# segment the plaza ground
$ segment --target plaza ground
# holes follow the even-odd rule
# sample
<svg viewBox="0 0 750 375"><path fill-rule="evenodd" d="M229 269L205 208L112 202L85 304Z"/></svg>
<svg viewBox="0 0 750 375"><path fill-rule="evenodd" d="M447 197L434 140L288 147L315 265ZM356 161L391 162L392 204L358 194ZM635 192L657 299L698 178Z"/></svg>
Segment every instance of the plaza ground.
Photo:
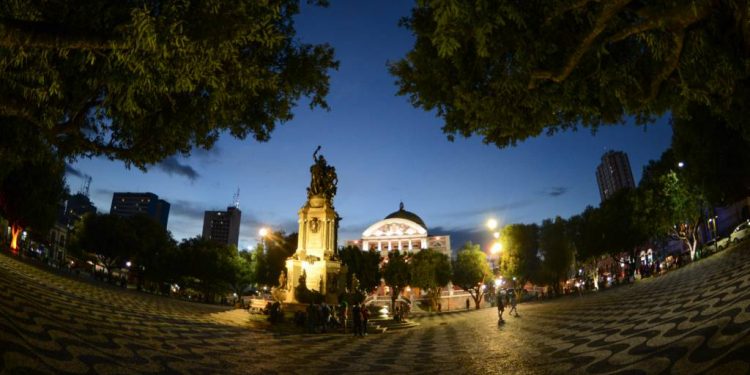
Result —
<svg viewBox="0 0 750 375"><path fill-rule="evenodd" d="M187 373L352 373L367 372L390 373L522 374L573 373L693 373L734 374L750 372L750 244L744 244L656 278L643 280L635 284L587 295L519 305L520 317L507 317L504 325L497 325L496 309L427 315L415 318L419 327L359 338L341 334L281 334L269 332L250 322L246 311L180 301L77 280L49 272L0 254L0 368L2 373L76 374Z"/></svg>

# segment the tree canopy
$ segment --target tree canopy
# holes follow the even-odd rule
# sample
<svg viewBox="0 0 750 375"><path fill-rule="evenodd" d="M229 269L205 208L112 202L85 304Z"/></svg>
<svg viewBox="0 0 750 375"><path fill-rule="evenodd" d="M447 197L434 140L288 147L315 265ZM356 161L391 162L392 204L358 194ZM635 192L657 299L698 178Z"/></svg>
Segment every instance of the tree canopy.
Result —
<svg viewBox="0 0 750 375"><path fill-rule="evenodd" d="M446 254L432 249L423 249L411 257L411 285L421 289L426 293L430 300L432 309L435 309L441 296L442 288L446 286L450 281L452 273L450 259Z"/></svg>
<svg viewBox="0 0 750 375"><path fill-rule="evenodd" d="M16 251L18 234L25 228L29 228L39 237L45 237L54 224L56 217L59 203L65 193L64 164L43 150L36 153L45 155L41 157L28 159L12 168L0 173L0 214L9 221L12 231L11 247Z"/></svg>
<svg viewBox="0 0 750 375"><path fill-rule="evenodd" d="M392 301L392 308L395 307L395 302L402 290L411 284L411 272L409 263L407 261L407 255L396 250L389 253L382 272L385 281L392 291L391 295Z"/></svg>
<svg viewBox="0 0 750 375"><path fill-rule="evenodd" d="M569 272L575 261L574 250L574 246L569 234L566 229L566 222L561 218L557 216L554 220L548 219L544 220L541 226L539 240L544 259L542 263L543 270L553 288L558 295L561 294L561 287L560 283L566 280Z"/></svg>
<svg viewBox="0 0 750 375"><path fill-rule="evenodd" d="M347 286L352 287L353 276L358 279L358 289L368 292L372 290L380 284L381 277L380 266L381 258L379 253L373 249L364 252L355 246L347 246L339 250L339 256L342 262L347 267L346 282Z"/></svg>
<svg viewBox="0 0 750 375"><path fill-rule="evenodd" d="M539 266L539 260L537 257L538 248L539 227L535 224L512 224L504 227L501 232L500 240L502 244L501 261L501 274L508 278L516 277L519 281L519 285L524 285L526 281L532 278Z"/></svg>
<svg viewBox="0 0 750 375"><path fill-rule="evenodd" d="M480 304L484 295L486 286L484 285L492 276L492 272L486 258L486 254L480 250L479 245L468 242L458 251L456 259L453 263L453 274L452 279L453 283L469 293L474 300L476 309L480 309Z"/></svg>
<svg viewBox="0 0 750 375"><path fill-rule="evenodd" d="M75 0L62 2L5 1L0 6L0 118L4 131L17 137L13 144L20 148L29 143L28 137L55 150L63 157L103 155L142 167L176 153L188 154L193 147L210 148L223 131L241 139L249 135L260 141L266 141L277 123L291 119L293 108L301 97L308 97L310 106L328 107L325 100L329 85L328 71L337 67L332 48L325 44L306 44L297 40L293 19L299 11L299 0L264 2L252 0L213 1L199 0L175 1L137 1Z"/></svg>
<svg viewBox="0 0 750 375"><path fill-rule="evenodd" d="M675 159L684 162L685 167L681 172L687 182L702 191L707 201L714 205L725 206L750 195L750 155L747 151L750 147L750 140L742 138L742 132L729 126L726 120L711 114L705 107L696 107L690 111L691 119L674 119L673 124L672 147Z"/></svg>
<svg viewBox="0 0 750 375"><path fill-rule="evenodd" d="M579 126L595 128L603 124L620 123L630 115L640 124L668 112L679 118L686 117L690 104L704 105L750 140L750 129L742 123L748 116L750 66L746 63L750 48L750 13L744 0L614 1L569 0L495 1L489 0L419 1L402 24L416 35L416 43L403 59L390 64L391 73L398 78L399 94L408 96L415 107L436 111L444 120L443 130L449 137L479 135L486 142L505 148L527 138Z"/></svg>

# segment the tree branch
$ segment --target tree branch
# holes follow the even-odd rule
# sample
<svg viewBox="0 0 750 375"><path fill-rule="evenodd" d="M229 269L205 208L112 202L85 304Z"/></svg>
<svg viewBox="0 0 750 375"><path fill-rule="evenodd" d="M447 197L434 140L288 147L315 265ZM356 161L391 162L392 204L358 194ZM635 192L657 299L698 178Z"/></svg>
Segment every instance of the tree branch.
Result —
<svg viewBox="0 0 750 375"><path fill-rule="evenodd" d="M120 43L109 39L101 35L93 35L89 33L74 31L55 24L37 21L30 21L11 19L0 19L0 46L5 47L35 47L39 48L104 50L115 49L119 47Z"/></svg>
<svg viewBox="0 0 750 375"><path fill-rule="evenodd" d="M549 22L553 19L563 15L568 12L582 8L586 6L593 1L598 3L602 0L578 0L557 9L552 14L545 18L545 23Z"/></svg>
<svg viewBox="0 0 750 375"><path fill-rule="evenodd" d="M597 19L593 28L589 33L581 42L573 53L568 57L567 61L561 70L557 73L547 70L540 70L532 72L530 81L528 86L530 90L537 87L539 81L546 80L550 80L559 83L563 81L569 76L580 61L583 56L590 48L593 43L606 28L609 21L624 7L632 0L615 0L605 4Z"/></svg>
<svg viewBox="0 0 750 375"><path fill-rule="evenodd" d="M664 27L674 30L683 30L688 26L708 16L711 10L711 1L705 0L698 3L694 3L678 8L674 8L664 13L645 18L643 22L632 26L617 33L607 39L607 43L615 43L623 40L633 35L658 28Z"/></svg>
<svg viewBox="0 0 750 375"><path fill-rule="evenodd" d="M651 82L650 93L646 101L649 102L653 100L658 94L664 80L666 80L679 65L680 58L684 43L684 29L672 34L672 38L675 46L668 62L664 67Z"/></svg>

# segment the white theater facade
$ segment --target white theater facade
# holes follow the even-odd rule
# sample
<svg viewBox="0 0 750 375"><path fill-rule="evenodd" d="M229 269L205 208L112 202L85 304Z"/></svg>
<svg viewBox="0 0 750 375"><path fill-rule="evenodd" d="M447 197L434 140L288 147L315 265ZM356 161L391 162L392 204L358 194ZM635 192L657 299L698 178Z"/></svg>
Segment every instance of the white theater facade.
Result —
<svg viewBox="0 0 750 375"><path fill-rule="evenodd" d="M398 211L392 213L382 220L370 226L364 231L361 240L347 241L347 245L357 246L364 251L375 250L379 251L383 257L387 257L388 252L397 250L401 252L413 253L428 248L445 253L449 258L451 255L450 236L442 235L430 236L422 219L417 215L404 209L402 202Z"/></svg>

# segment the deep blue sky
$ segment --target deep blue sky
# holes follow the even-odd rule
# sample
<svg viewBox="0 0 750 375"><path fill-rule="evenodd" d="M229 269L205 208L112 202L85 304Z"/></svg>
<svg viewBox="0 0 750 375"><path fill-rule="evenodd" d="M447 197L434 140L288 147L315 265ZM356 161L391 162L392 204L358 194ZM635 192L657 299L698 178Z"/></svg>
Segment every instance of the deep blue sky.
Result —
<svg viewBox="0 0 750 375"><path fill-rule="evenodd" d="M454 250L467 238L482 238L485 220L495 216L501 223L536 222L558 215L568 217L600 202L594 171L604 151L611 149L628 152L636 181L640 179L642 168L649 160L658 158L669 145L671 130L664 118L646 129L630 125L601 128L594 137L587 129L531 139L507 150L485 145L476 137L449 142L441 131L442 121L433 114L412 108L405 97L396 96L395 79L387 73L386 62L401 58L410 48L414 39L408 31L397 26L399 18L408 14L411 4L406 1L383 1L375 2L334 0L328 9L304 6L296 24L300 40L310 43L331 43L341 64L338 71L331 72L330 111L310 110L302 99L293 120L278 126L269 142L240 141L224 135L211 152L197 151L190 158L175 157L144 172L104 159L83 159L72 165L73 170L92 175L91 197L100 212L108 212L113 191L151 191L172 204L168 228L178 240L201 234L204 210L226 209L238 187L243 215L240 237L240 249L255 245L260 226L296 232L297 211L305 202L313 151L319 144L328 162L336 167L340 182L334 205L343 219L339 241L358 238L364 229L397 209L402 200L407 210L417 213L427 224L431 234L451 234ZM69 172L68 181L75 192L82 180Z"/></svg>

